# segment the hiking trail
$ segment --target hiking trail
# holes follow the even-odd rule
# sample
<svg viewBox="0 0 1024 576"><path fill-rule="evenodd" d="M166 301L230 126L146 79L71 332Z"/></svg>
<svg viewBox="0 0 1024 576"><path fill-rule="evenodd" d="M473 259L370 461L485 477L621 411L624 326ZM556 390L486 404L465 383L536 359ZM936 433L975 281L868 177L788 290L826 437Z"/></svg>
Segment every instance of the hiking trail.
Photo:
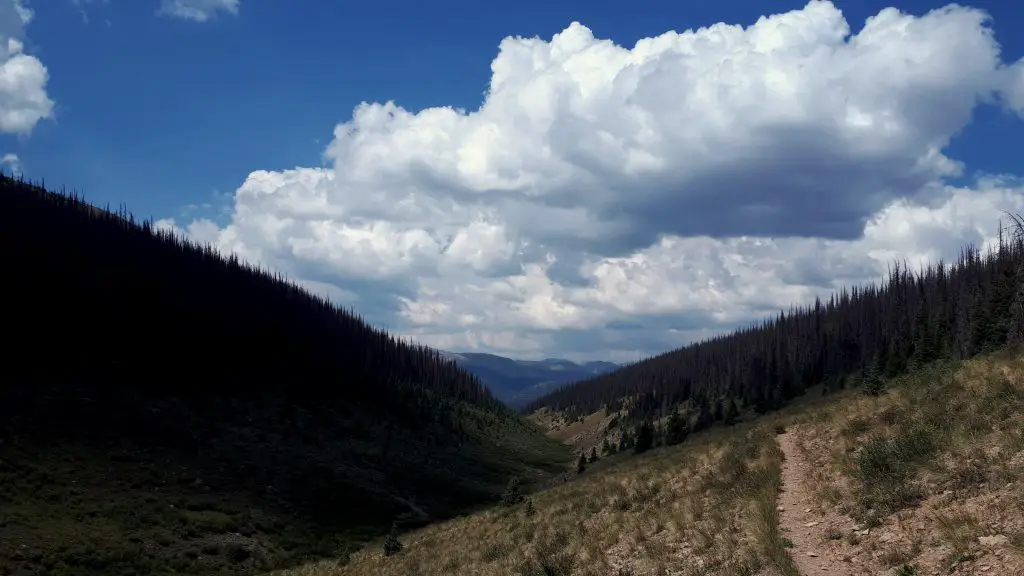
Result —
<svg viewBox="0 0 1024 576"><path fill-rule="evenodd" d="M793 546L789 552L802 576L861 576L875 573L868 566L858 565L845 549L847 544L834 536L847 533L855 527L855 522L850 518L830 510L823 509L814 497L813 492L807 481L810 466L797 444L793 431L787 431L777 437L784 459L781 472L782 486L778 501L781 534L792 542Z"/></svg>

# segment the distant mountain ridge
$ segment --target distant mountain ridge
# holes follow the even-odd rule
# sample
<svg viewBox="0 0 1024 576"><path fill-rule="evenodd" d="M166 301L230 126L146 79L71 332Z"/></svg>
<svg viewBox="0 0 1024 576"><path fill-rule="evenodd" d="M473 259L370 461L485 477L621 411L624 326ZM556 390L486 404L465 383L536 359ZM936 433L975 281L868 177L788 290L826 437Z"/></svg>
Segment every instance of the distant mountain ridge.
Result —
<svg viewBox="0 0 1024 576"><path fill-rule="evenodd" d="M471 373L475 375L487 386L495 397L513 408L519 408L532 400L552 391L563 385L607 373L620 368L619 364L603 361L592 361L580 364L565 359L549 358L542 360L518 360L487 353L453 352L441 351L442 355L454 361Z"/></svg>

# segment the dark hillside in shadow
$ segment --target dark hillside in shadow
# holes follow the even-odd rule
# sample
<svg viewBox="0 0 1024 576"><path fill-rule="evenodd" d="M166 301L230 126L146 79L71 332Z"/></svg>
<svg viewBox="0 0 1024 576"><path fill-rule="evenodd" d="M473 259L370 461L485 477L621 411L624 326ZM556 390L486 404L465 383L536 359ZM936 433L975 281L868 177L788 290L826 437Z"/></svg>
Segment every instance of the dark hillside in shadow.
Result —
<svg viewBox="0 0 1024 576"><path fill-rule="evenodd" d="M0 387L0 573L57 574L245 573L324 555L338 556L397 521L412 525L454 514L495 499L513 473L539 480L564 469L566 451L496 401L476 379L428 348L406 344L281 278L135 222L131 215L98 210L78 199L4 177L0 182L0 252L4 264L3 371Z"/></svg>

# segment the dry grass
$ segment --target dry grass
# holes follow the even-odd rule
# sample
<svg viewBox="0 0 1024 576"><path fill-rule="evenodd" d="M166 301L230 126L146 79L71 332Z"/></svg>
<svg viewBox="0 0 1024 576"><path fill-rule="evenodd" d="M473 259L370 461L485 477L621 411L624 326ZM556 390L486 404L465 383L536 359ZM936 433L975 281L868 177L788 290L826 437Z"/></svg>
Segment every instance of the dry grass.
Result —
<svg viewBox="0 0 1024 576"><path fill-rule="evenodd" d="M377 544L352 557L347 566L328 561L278 573L282 576L433 575L561 575L654 574L669 575L785 573L794 574L778 533L776 503L781 455L769 429L763 426L734 431L723 431L697 438L684 446L657 450L624 460L622 464L533 495L536 514L526 515L523 506L489 511L424 528L401 537L406 547L400 555L385 557Z"/></svg>
<svg viewBox="0 0 1024 576"><path fill-rule="evenodd" d="M547 435L551 438L568 445L572 446L578 451L587 451L600 443L601 435L615 415L602 410L589 415L579 420L568 421L561 415L544 409L531 415L530 419L549 431Z"/></svg>
<svg viewBox="0 0 1024 576"><path fill-rule="evenodd" d="M973 563L997 573L1017 574L1024 569L1024 555L1012 543L1024 533L1024 360L1018 352L1007 351L956 365L938 363L892 382L889 391L880 398L865 397L849 390L842 397L798 415L801 450L816 469L808 479L821 503L854 517L870 532L850 535L849 541L858 543L861 553L879 568L916 564L920 573L951 570L964 563Z"/></svg>
<svg viewBox="0 0 1024 576"><path fill-rule="evenodd" d="M888 392L877 399L849 391L823 398L808 395L776 417L692 437L682 446L652 451L641 456L618 456L579 478L532 495L536 513L525 514L525 507L497 508L402 535L405 551L385 558L378 542L352 557L347 566L325 561L277 574L281 576L600 575L797 575L779 526L777 503L783 457L772 432L783 421L796 432L801 456L810 463L808 479L823 507L855 517L861 526L837 529L822 537L853 552L843 560L879 573L930 573L968 569L997 574L1024 573L1024 358L1009 352L960 364L934 365L891 383ZM604 419L596 416L566 427L592 428Z"/></svg>

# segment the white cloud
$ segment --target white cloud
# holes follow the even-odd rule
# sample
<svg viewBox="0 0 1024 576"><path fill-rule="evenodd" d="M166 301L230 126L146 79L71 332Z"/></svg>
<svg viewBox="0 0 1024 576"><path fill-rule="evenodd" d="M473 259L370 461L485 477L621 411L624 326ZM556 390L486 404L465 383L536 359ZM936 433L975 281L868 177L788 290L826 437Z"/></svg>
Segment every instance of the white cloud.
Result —
<svg viewBox="0 0 1024 576"><path fill-rule="evenodd" d="M1024 117L1024 57L1015 64L1004 69L1003 74L1003 78L1004 84L1002 88L1005 103L1010 109L1014 110L1022 117Z"/></svg>
<svg viewBox="0 0 1024 576"><path fill-rule="evenodd" d="M18 177L22 172L20 159L17 154L11 153L5 153L0 160L0 166L5 166L9 167L11 174Z"/></svg>
<svg viewBox="0 0 1024 576"><path fill-rule="evenodd" d="M158 14L200 22L208 21L215 16L217 12L224 12L235 15L239 12L240 0L162 0Z"/></svg>
<svg viewBox="0 0 1024 576"><path fill-rule="evenodd" d="M47 69L38 58L24 53L23 30L35 15L22 0L0 0L0 132L23 134L29 133L39 121L52 116L54 102L47 96L46 87L48 79Z"/></svg>
<svg viewBox="0 0 1024 576"><path fill-rule="evenodd" d="M221 229L207 222L192 227L221 248L309 280L325 282L358 296L357 309L367 317L423 342L451 349L478 348L524 355L630 359L701 337L850 283L878 278L894 256L912 260L955 257L962 241L992 238L1001 209L1021 209L1021 188L988 178L972 188L949 188L942 181L965 168L942 150L968 124L974 107L998 101L1018 107L1017 68L1005 66L984 12L952 5L917 18L889 8L870 19L856 36L833 4L814 0L801 10L763 18L748 28L723 24L641 40L630 49L599 38L576 22L551 39L506 38L499 46L485 103L475 111L435 107L414 113L390 103L360 104L324 152L330 167L252 172L235 194L231 221Z"/></svg>

